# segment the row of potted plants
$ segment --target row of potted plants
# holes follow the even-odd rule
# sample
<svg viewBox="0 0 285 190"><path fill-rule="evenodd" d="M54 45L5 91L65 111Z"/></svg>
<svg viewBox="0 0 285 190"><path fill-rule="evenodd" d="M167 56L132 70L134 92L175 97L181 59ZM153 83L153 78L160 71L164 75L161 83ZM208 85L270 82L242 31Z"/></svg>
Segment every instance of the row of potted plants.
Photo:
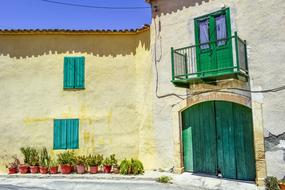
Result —
<svg viewBox="0 0 285 190"><path fill-rule="evenodd" d="M80 155L77 156L74 151L65 151L57 155L57 159L51 159L50 155L45 147L38 151L37 149L30 147L22 147L20 150L24 157L24 164L20 164L19 159L15 156L13 156L13 161L6 165L9 171L9 174L13 174L19 172L22 174L31 173L35 173L48 174L46 173L54 174L58 173L58 169L63 174L69 174L73 172L80 174L86 173L87 171L92 174L95 174L100 172L109 173L113 172L114 173L129 174L133 174L135 175L144 173L143 164L138 160L133 159L129 160L123 160L119 166L118 162L114 154L104 158L103 155L98 154L96 155L91 155L86 156Z"/></svg>

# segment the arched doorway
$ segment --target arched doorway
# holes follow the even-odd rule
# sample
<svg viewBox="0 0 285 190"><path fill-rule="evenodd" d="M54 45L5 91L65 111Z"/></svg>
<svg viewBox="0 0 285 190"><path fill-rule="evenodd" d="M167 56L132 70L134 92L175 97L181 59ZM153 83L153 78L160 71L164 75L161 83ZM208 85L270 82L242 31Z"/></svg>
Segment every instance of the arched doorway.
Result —
<svg viewBox="0 0 285 190"><path fill-rule="evenodd" d="M192 106L182 112L182 133L184 165L184 170L196 173L203 173L213 175L221 173L223 177L227 178L243 180L255 180L255 166L254 147L253 134L252 113L250 108L236 103L224 101L207 101Z"/></svg>

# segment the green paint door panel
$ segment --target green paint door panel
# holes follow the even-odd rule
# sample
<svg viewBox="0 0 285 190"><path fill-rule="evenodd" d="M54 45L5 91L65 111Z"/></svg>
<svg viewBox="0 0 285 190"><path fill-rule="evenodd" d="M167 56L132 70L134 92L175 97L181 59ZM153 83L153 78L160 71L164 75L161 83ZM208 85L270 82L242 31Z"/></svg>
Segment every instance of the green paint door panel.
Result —
<svg viewBox="0 0 285 190"><path fill-rule="evenodd" d="M255 180L255 163L253 141L253 135L252 116L251 109L235 103L222 101L210 101L197 104L187 109L182 112L182 134L184 157L184 163L185 171L215 175L219 172L226 178L245 180Z"/></svg>
<svg viewBox="0 0 285 190"><path fill-rule="evenodd" d="M206 77L220 75L234 72L232 68L233 66L232 43L230 38L231 36L231 28L230 13L230 9L226 9L213 13L194 19L195 33L195 41L197 45L196 48L197 65L198 77ZM217 19L221 17L222 15L225 19L223 21L225 28L223 40L222 41L220 36L218 39L218 29L220 29L220 25L217 24ZM201 32L203 36L208 36L208 40L206 45L201 45ZM202 30L200 25L207 22L209 26L203 26L204 30ZM207 29L209 31L204 31Z"/></svg>
<svg viewBox="0 0 285 190"><path fill-rule="evenodd" d="M243 180L254 180L255 176L255 165L254 148L252 120L252 114L250 109L245 107L239 106L234 106L233 113L234 113L235 127L236 148L237 174L237 178Z"/></svg>
<svg viewBox="0 0 285 190"><path fill-rule="evenodd" d="M234 125L232 108L233 106L231 102L215 101L216 117L217 139L218 164L218 171L220 171L224 177L229 178L236 179L236 171L235 150L235 142Z"/></svg>
<svg viewBox="0 0 285 190"><path fill-rule="evenodd" d="M188 113L190 112L182 112L183 117L182 136L183 145L184 157L184 170L186 171L193 172L193 155L192 138L192 129L190 123L191 120L192 122L191 115Z"/></svg>
<svg viewBox="0 0 285 190"><path fill-rule="evenodd" d="M214 175L216 172L217 163L216 158L217 158L216 151L216 143L215 136L211 135L215 132L214 122L215 123L213 102L205 102L207 103L195 105L185 112L188 114L189 121L188 125L192 126L193 153L193 172L205 173ZM184 163L188 161L184 159ZM182 140L185 141L187 140Z"/></svg>

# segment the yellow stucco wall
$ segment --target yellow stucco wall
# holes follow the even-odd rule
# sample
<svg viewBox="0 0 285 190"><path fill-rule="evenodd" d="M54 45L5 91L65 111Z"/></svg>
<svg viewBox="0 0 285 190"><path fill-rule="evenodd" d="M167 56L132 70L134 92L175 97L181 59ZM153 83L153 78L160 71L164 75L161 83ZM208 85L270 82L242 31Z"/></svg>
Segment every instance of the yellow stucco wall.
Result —
<svg viewBox="0 0 285 190"><path fill-rule="evenodd" d="M20 154L19 148L23 146L47 147L53 156L59 151L53 151L53 118L80 118L79 135L79 147L78 154L99 153L106 155L115 153L119 159L134 157L141 159L148 170L156 165L155 158L152 115L152 86L153 79L151 67L151 58L149 44L149 30L134 34L67 34L26 34L0 35L0 121L0 146L0 159L1 171L5 171L3 163L5 155ZM64 56L78 56L85 56L85 89L72 91L63 90L63 62Z"/></svg>

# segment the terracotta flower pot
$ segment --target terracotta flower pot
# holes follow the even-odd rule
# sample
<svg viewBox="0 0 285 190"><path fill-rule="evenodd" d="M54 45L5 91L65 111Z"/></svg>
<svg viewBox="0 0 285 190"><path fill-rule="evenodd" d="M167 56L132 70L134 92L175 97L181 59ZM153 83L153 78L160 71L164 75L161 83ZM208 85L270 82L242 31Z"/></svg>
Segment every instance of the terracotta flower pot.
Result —
<svg viewBox="0 0 285 190"><path fill-rule="evenodd" d="M39 169L40 173L43 174L47 174L48 172L48 167L42 166L40 166Z"/></svg>
<svg viewBox="0 0 285 190"><path fill-rule="evenodd" d="M90 172L91 174L95 174L98 173L98 166L90 166Z"/></svg>
<svg viewBox="0 0 285 190"><path fill-rule="evenodd" d="M285 184L279 184L279 186L281 190L285 190Z"/></svg>
<svg viewBox="0 0 285 190"><path fill-rule="evenodd" d="M57 174L58 172L58 166L53 166L55 167L50 167L50 174Z"/></svg>
<svg viewBox="0 0 285 190"><path fill-rule="evenodd" d="M105 166L103 167L104 173L111 173L111 170L112 166Z"/></svg>
<svg viewBox="0 0 285 190"><path fill-rule="evenodd" d="M30 166L30 170L32 174L38 173L39 171L39 167L37 166Z"/></svg>
<svg viewBox="0 0 285 190"><path fill-rule="evenodd" d="M17 168L13 167L9 167L11 168L8 168L8 172L9 174L13 174L17 173Z"/></svg>
<svg viewBox="0 0 285 190"><path fill-rule="evenodd" d="M26 174L29 170L29 166L25 165L20 165L19 168L19 172L22 174Z"/></svg>
<svg viewBox="0 0 285 190"><path fill-rule="evenodd" d="M72 166L68 165L61 165L61 173L64 174L70 174L72 170Z"/></svg>
<svg viewBox="0 0 285 190"><path fill-rule="evenodd" d="M85 166L83 165L76 165L76 168L77 174L84 174L85 172Z"/></svg>

